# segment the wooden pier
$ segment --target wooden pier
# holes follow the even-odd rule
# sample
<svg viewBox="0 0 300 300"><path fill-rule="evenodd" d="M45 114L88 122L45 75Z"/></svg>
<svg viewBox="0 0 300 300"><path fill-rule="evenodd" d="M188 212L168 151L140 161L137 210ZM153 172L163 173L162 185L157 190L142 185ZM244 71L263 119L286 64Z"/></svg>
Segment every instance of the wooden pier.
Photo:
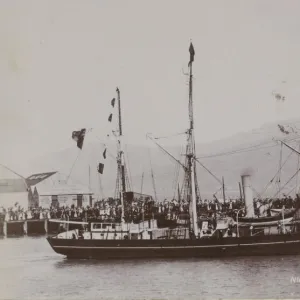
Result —
<svg viewBox="0 0 300 300"><path fill-rule="evenodd" d="M48 219L29 219L27 220L18 220L4 221L0 221L0 236L20 236L29 235L27 236L34 235L44 235L50 233L55 233L57 232L59 227L59 223L50 223Z"/></svg>

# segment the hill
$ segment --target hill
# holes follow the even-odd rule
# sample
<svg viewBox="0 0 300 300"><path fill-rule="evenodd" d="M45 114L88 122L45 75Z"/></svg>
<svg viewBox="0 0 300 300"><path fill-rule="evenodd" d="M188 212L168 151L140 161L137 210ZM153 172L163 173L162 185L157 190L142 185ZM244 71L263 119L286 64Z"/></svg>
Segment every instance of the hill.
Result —
<svg viewBox="0 0 300 300"><path fill-rule="evenodd" d="M289 140L289 144L298 148L294 139L300 136L295 132L288 135L281 133L276 123L266 125L248 132L242 132L231 137L206 144L197 144L196 148L199 159L214 175L220 179L224 176L227 194L236 197L239 193L238 184L241 174L246 170L253 174L252 183L255 190L261 193L278 170L281 150L280 143L276 143L274 139L284 139ZM29 164L30 173L57 170L68 175L72 169L71 178L88 185L89 179L89 164L91 168L91 186L96 193L106 197L114 194L116 174L116 163L114 159L115 147L113 143L108 144L109 152L105 164L104 175L98 175L96 168L98 163L102 161L103 144L97 143L86 143L82 151L78 150L74 142L74 147L36 159ZM129 168L129 175L132 185L132 190L141 191L142 174L144 171L143 192L153 194L149 153L150 151L158 198L162 200L167 197L174 197L178 179L177 173L178 165L157 147L152 144L148 146L126 145L127 161ZM199 184L202 197L211 198L213 193L217 192L221 187L219 182L198 164L197 167ZM290 155L289 159L281 170L281 186L297 171L298 156L284 146L282 150L282 163ZM185 159L180 153L183 145L177 146L166 146L166 150L178 158ZM277 189L274 182L263 196L275 196ZM286 186L285 193L290 192L296 185L296 175ZM283 124L293 127L300 120L291 120ZM182 170L180 170L179 179L182 179ZM164 146L163 140L159 143Z"/></svg>

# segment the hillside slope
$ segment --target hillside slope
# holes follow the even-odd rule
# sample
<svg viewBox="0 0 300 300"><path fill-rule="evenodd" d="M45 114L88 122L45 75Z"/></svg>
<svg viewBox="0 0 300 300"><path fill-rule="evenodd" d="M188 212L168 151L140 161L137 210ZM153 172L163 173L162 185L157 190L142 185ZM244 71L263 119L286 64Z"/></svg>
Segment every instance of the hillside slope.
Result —
<svg viewBox="0 0 300 300"><path fill-rule="evenodd" d="M220 179L224 176L227 193L233 196L239 195L238 184L242 172L251 170L253 187L260 193L278 170L280 154L280 145L272 139L291 139L299 137L296 133L286 135L280 132L277 124L268 124L250 132L241 133L225 139L206 144L197 144L197 155L202 163L214 174ZM71 177L83 183L88 184L89 164L91 168L91 185L96 193L106 197L113 195L114 191L116 174L116 164L112 155L115 151L114 144L109 145L110 153L105 162L104 174L100 177L96 172L97 163L102 161L103 146L99 143L86 143L81 153L75 146L69 149L39 158L29 164L30 173L57 170L68 175L73 165ZM126 145L127 159L129 163L129 173L133 190L140 192L142 175L144 171L143 192L154 194L152 180L150 175L149 148L151 156L158 198L161 200L167 197L173 197L176 191L177 181L176 171L179 167L164 153L153 144L149 147L145 146ZM202 196L209 198L220 189L220 183L198 164L198 180ZM297 171L298 155L293 153L281 171L281 186ZM182 146L165 147L171 153L178 158L185 159L180 153ZM274 196L277 190L276 185L272 184L263 196ZM282 157L282 163L290 155L291 151L283 146ZM288 183L285 192L289 193L296 183L296 177ZM284 124L293 124L300 123L300 120L292 120ZM294 140L288 143L293 146L298 147ZM182 179L182 171L180 171L179 179ZM101 182L103 189L99 188ZM79 152L78 160L76 158Z"/></svg>

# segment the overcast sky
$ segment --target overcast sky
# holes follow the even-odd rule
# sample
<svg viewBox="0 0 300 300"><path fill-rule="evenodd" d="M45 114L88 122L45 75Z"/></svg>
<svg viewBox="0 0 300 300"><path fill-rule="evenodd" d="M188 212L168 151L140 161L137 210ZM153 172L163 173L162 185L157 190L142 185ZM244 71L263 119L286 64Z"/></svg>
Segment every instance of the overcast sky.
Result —
<svg viewBox="0 0 300 300"><path fill-rule="evenodd" d="M191 38L196 52L194 66L194 101L196 136L198 142L207 142L229 136L235 133L258 127L267 122L298 117L300 105L300 1L296 0L235 0L218 1L140 0L87 0L0 0L0 72L1 76L0 87L0 133L1 137L0 162L9 165L12 160L19 163L35 156L72 146L71 133L83 127L92 128L102 139L111 129L106 119L111 111L110 102L115 95L116 86L120 87L123 109L124 131L129 143L144 144L147 131L157 135L166 135L184 131L188 125L188 92L187 79L181 70L187 71L189 42ZM278 104L272 95L273 90L285 94L286 101Z"/></svg>

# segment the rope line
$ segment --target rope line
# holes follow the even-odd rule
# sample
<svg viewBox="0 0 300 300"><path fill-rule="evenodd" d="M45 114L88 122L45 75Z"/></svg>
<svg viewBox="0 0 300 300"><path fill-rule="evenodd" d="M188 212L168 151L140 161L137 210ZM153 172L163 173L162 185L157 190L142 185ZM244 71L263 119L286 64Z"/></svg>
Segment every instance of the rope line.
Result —
<svg viewBox="0 0 300 300"><path fill-rule="evenodd" d="M80 149L75 160L72 165L71 170L70 168L70 172L67 178L66 182L68 182L68 181L70 177L74 167L78 159L81 152L81 151Z"/></svg>
<svg viewBox="0 0 300 300"><path fill-rule="evenodd" d="M285 184L281 189L281 190L276 193L272 198L274 199L286 186L298 173L300 170L299 168L295 173Z"/></svg>
<svg viewBox="0 0 300 300"><path fill-rule="evenodd" d="M260 193L259 197L262 197L263 195L269 187L271 185L278 174L284 166L290 157L293 153L293 151L291 151L291 152L286 159L283 164L282 164L280 169L276 172L274 176L270 181L265 187L263 191Z"/></svg>

